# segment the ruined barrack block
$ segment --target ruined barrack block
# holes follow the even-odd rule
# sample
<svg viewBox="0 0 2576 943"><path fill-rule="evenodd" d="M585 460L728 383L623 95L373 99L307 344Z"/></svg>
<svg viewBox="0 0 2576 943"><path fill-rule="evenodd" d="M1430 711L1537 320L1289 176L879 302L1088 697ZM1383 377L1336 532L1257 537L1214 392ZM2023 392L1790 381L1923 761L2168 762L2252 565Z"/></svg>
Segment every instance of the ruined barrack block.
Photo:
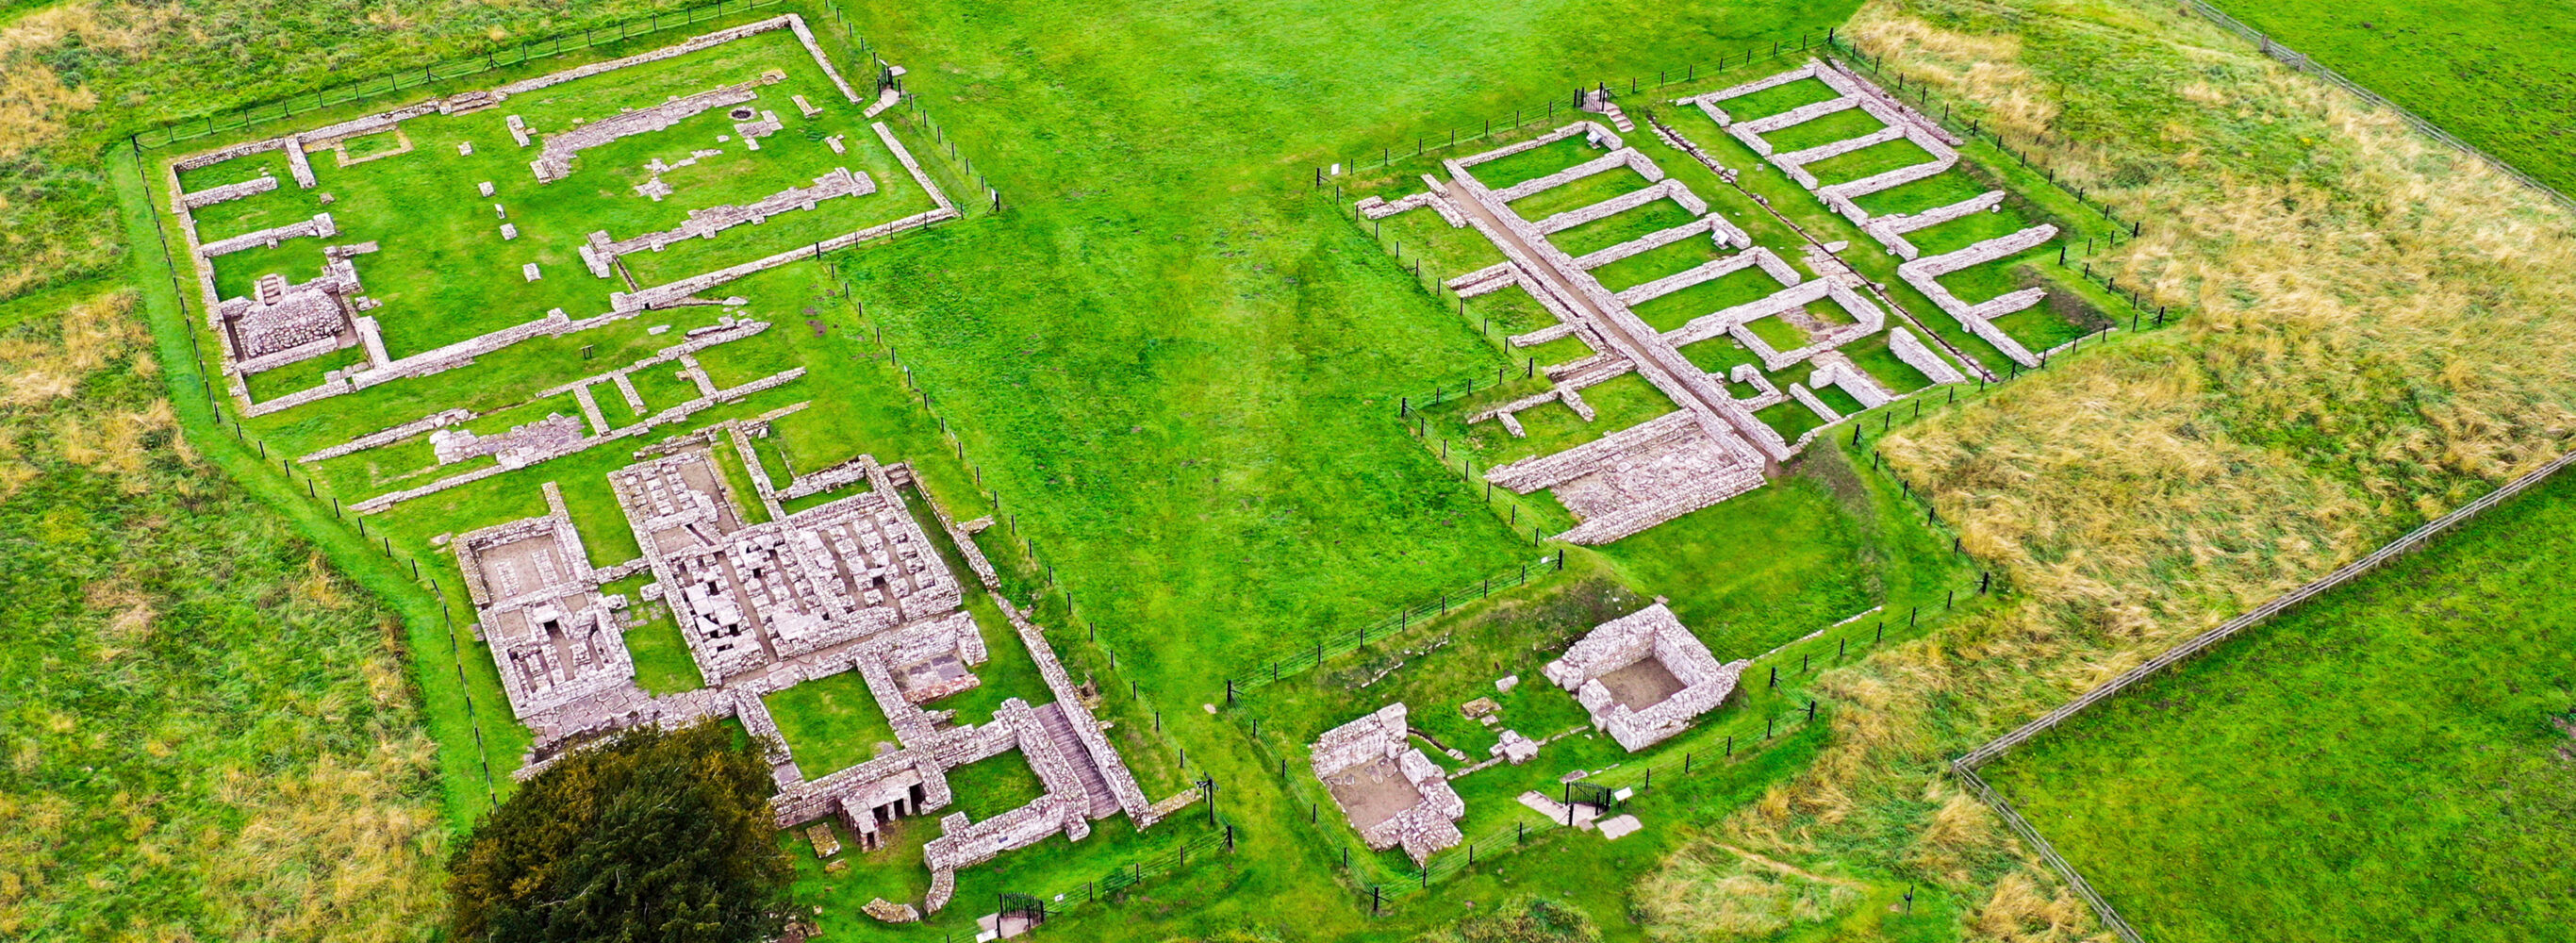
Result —
<svg viewBox="0 0 2576 943"><path fill-rule="evenodd" d="M1864 231L1906 261L1919 257L1921 251L1905 236L1909 233L1983 212L1995 211L2006 195L2000 190L1993 190L1965 200L1913 214L1900 214L1876 217L1861 225Z"/></svg>
<svg viewBox="0 0 2576 943"><path fill-rule="evenodd" d="M1634 171L1651 184L1660 182L1666 177L1661 168L1643 153L1633 148L1622 147L1598 158L1497 190L1493 191L1494 198L1506 203L1513 202L1580 180L1623 167Z"/></svg>
<svg viewBox="0 0 2576 943"><path fill-rule="evenodd" d="M1898 274L1965 327L2024 367L2037 367L2039 358L1991 322L1993 318L2035 306L2047 296L2044 288L2028 288L1972 305L1962 300L1937 281L1942 276L1978 265L1999 261L2039 246L2056 237L2057 228L2044 223L2006 236L1986 240L1950 253L1919 258L1899 265Z"/></svg>
<svg viewBox="0 0 2576 943"><path fill-rule="evenodd" d="M1696 217L1708 213L1708 205L1680 181L1667 179L1643 188L1586 206L1551 216L1533 224L1540 234L1551 234L1602 219L1663 199L1668 199Z"/></svg>
<svg viewBox="0 0 2576 943"><path fill-rule="evenodd" d="M1613 150L1625 147L1623 140L1616 132L1593 121L1577 121L1517 143L1445 162L1460 168L1469 168L1498 159L1538 148L1578 135L1584 136L1590 145Z"/></svg>
<svg viewBox="0 0 2576 943"><path fill-rule="evenodd" d="M1801 80L1815 77L1822 66L1822 62L1811 58L1799 67L1709 93L1676 99L1673 104L1689 107L1698 107L1720 126L1727 126L1734 123L1733 117L1718 106L1725 101L1750 95Z"/></svg>
<svg viewBox="0 0 2576 943"><path fill-rule="evenodd" d="M1455 845L1464 837L1454 823L1465 815L1464 803L1449 784L1445 772L1407 741L1406 706L1399 702L1323 733L1310 748L1313 774L1326 786L1347 818L1372 850L1400 846L1420 865L1434 853Z"/></svg>
<svg viewBox="0 0 2576 943"><path fill-rule="evenodd" d="M790 188L749 204L715 206L687 211L687 221L676 228L612 242L605 231L591 232L584 256L586 260L599 259L591 264L593 273L607 278L604 260L638 252L659 251L689 239L711 239L734 226L763 223L770 217L793 211L812 211L822 201L845 197L859 197L876 193L877 185L867 174L840 167L814 180L813 186Z"/></svg>
<svg viewBox="0 0 2576 943"><path fill-rule="evenodd" d="M1677 273L1630 287L1614 294L1621 302L1632 306L1706 282L1715 280L1748 268L1760 268L1785 287L1798 285L1800 275L1768 248L1757 248L1709 261Z"/></svg>
<svg viewBox="0 0 2576 943"><path fill-rule="evenodd" d="M1660 602L1647 608L1596 627L1542 670L1550 681L1575 694L1597 726L1627 750L1634 752L1684 731L1701 715L1716 708L1732 693L1748 659L1720 664L1703 644Z"/></svg>
<svg viewBox="0 0 2576 943"><path fill-rule="evenodd" d="M625 137L661 131L708 110L753 101L757 96L757 82L744 82L678 98L639 110L626 112L574 127L569 130L544 136L540 154L530 165L538 183L551 183L570 176L572 161L582 150L605 145Z"/></svg>
<svg viewBox="0 0 2576 943"><path fill-rule="evenodd" d="M1519 270L1523 287L1559 320L1595 328L1586 341L1608 341L1614 327L1618 336L1633 340L1613 345L1621 355L1632 359L1643 377L1691 414L1717 446L1757 466L1764 456L1782 460L1792 454L1785 438L1734 403L1696 367L1602 286L1572 258L1549 242L1545 233L1494 198L1468 168L1496 152L1444 161L1456 199L1484 210L1483 217L1471 217L1471 224ZM1679 192L1677 202L1689 209L1698 199L1677 181L1669 179L1638 192ZM1692 215L1704 215L1705 204L1698 204Z"/></svg>
<svg viewBox="0 0 2576 943"><path fill-rule="evenodd" d="M1884 329L1886 312L1840 279L1820 278L1791 286L1764 298L1692 320L1670 335L1674 344L1683 345L1725 333L1761 358L1766 370L1777 371ZM1852 322L1811 332L1809 344L1788 350L1778 350L1748 326L1760 318L1782 316L1820 300L1830 300L1853 318Z"/></svg>
<svg viewBox="0 0 2576 943"><path fill-rule="evenodd" d="M1698 235L1707 234L1719 249L1749 250L1753 248L1749 235L1719 213L1711 212L1689 223L1663 230L1578 257L1573 261L1577 267L1589 270Z"/></svg>
<svg viewBox="0 0 2576 943"><path fill-rule="evenodd" d="M1724 447L1689 413L1676 411L1558 453L1526 459L1488 470L1485 480L1523 495L1545 487L1580 522L1555 539L1592 546L1611 542L1762 486L1763 467Z"/></svg>

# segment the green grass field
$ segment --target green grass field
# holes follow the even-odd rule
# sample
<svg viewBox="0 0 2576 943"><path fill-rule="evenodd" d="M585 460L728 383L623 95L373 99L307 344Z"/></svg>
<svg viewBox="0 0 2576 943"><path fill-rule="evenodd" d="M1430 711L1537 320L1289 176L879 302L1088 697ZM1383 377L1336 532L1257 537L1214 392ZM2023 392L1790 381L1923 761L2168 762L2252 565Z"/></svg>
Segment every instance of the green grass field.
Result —
<svg viewBox="0 0 2576 943"><path fill-rule="evenodd" d="M2576 480L2562 476L2439 539L2433 546L2295 609L2115 698L1997 760L1984 773L2148 939L2176 941L2407 939L2520 940L2546 937L2576 921L2576 903L2565 894L2576 872L2564 850L2576 844L2576 621L2556 583L2576 552Z"/></svg>
<svg viewBox="0 0 2576 943"><path fill-rule="evenodd" d="M1571 82L1707 59L1838 22L1850 9L1742 1L1722 10L1444 2L1394 12L1285 0L1246 10L1048 3L1010 9L878 8L848 13L910 77L939 132L899 112L894 122L952 193L971 194L968 174L928 140L953 142L1010 209L734 283L748 305L681 309L485 355L475 367L249 422L232 464L243 470L454 405L494 413L469 425L486 433L571 407L537 390L638 359L724 314L772 321L769 332L699 355L720 386L804 366L798 383L712 410L657 436L810 401L815 406L777 421L758 461L774 475L866 453L914 464L920 500L1003 521L977 539L1005 570L1006 596L1031 600L1075 676L1098 683L1112 735L1154 799L1213 776L1241 849L1134 895L1123 918L1080 925L1102 940L1209 937L1298 915L1297 936L1407 940L1576 868L1615 878L1571 893L1611 940L1644 938L1634 885L1703 827L1792 773L1822 737L1804 733L1722 775L1640 800L1653 836L1610 846L1589 835L1552 836L1373 921L1273 769L1277 749L1214 706L1223 676L1538 554L1521 530L1551 502L1489 503L1403 430L1390 400L1433 384L1509 373L1523 362L1477 328L1528 330L1547 315L1505 302L1453 310L1411 281L1491 263L1491 251L1442 244L1432 219L1401 262L1355 226L1310 189L1309 173L1439 126L1540 103ZM1768 488L1590 555L1575 550L1584 577L1634 597L1664 595L1723 657L1748 656L1876 605L1931 605L1974 573L1864 450L1823 443ZM324 528L336 558L397 604L437 742L449 825L465 823L508 778L528 735L508 721L489 652L468 637L451 653L429 580L461 611L464 599L438 537L542 511L538 482L559 482L599 566L638 555L602 479L644 442L622 443L442 493L368 520L381 555L330 522L331 505L474 466L435 469L417 440L322 464L312 500L269 472L261 493ZM316 154L348 221L419 205L420 224L381 233L422 242L384 281L397 353L472 335L599 286L558 250L539 284L518 280L515 253L565 247L579 216L668 225L675 206L633 206L629 172L590 191L502 195L524 235L504 244L471 186L482 175L530 189L505 136L462 161L452 145L490 112L419 123L413 151L343 168ZM962 900L1075 884L1207 828L1194 811L1142 835L1118 822L1084 843L1048 842L960 875ZM875 893L918 895L925 822L910 822L888 849L836 874L813 862L801 885L834 933L876 933L854 909ZM875 727L818 688L798 703L794 688L773 703L810 776L863 753ZM970 602L996 656L981 687L936 704L975 722L1004 697L1044 695L989 601ZM645 282L804 240L810 218L794 215L634 264ZM630 88L524 103L540 126L745 73L732 61L712 73L656 68ZM801 178L731 154L672 182L708 199L756 195ZM667 618L628 633L649 687L678 690L696 678ZM1546 761L1476 783L1487 799L1621 757L1579 736ZM1421 675L1424 717L1455 708L1459 682L1515 645L1490 638ZM1599 248L1689 219L1664 202L1564 233L1569 249ZM184 359L186 328L150 259L139 269L165 356ZM1775 173L1748 185L1836 239L1857 235ZM1533 200L1533 211L1570 209L1635 186L1623 170ZM153 230L141 172L120 151L116 178L134 241ZM1670 408L1640 382L1596 388L1606 413L1641 419ZM666 364L633 377L649 411L699 395ZM1508 709L1548 726L1569 719L1568 702L1533 684ZM250 229L312 209L287 199L247 202L222 225ZM286 262L286 250L248 254L220 279L233 288ZM1892 903L1902 878L1874 871L1848 885L1873 904ZM582 158L627 169L661 153L639 141ZM1740 167L1748 156L1712 126L1687 130ZM455 82L460 89L563 66L559 59ZM1906 930L1959 918L1930 894ZM1707 171L1666 153L1658 161L1713 195ZM1811 673L1763 695L1768 710L1807 692ZM894 183L885 161L854 152L852 168ZM979 911L961 904L930 929L958 931ZM727 479L747 491L747 467L726 447ZM605 385L600 405L614 418L629 408ZM174 389L192 390L193 365L173 367ZM1747 212L1746 225L1779 237L1779 223ZM1801 669L1842 651L1809 645ZM846 62L855 50L827 30L823 39ZM1815 418L1792 403L1784 432ZM1478 729L1441 728L1477 750ZM1505 821L1480 805L1476 828ZM1553 442L1592 432L1564 423Z"/></svg>
<svg viewBox="0 0 2576 943"><path fill-rule="evenodd" d="M2563 192L2576 191L2576 151L2568 142L2576 132L2576 10L2563 5L2514 5L2482 0L2324 2L2320 0L2225 0L2213 4L2237 19L2375 91Z"/></svg>

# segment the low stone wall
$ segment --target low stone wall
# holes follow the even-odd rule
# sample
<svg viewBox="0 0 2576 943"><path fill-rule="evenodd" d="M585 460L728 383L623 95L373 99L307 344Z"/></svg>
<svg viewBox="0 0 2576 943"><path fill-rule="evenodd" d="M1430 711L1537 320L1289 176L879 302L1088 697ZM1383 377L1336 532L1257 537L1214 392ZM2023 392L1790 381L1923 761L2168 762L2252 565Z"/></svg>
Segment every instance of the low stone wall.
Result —
<svg viewBox="0 0 2576 943"><path fill-rule="evenodd" d="M1903 139L1905 135L1901 128L1887 127L1879 131L1790 152L1772 154L1767 158L1768 162L1777 167L1806 189L1813 190L1819 187L1818 178L1805 168L1807 164L1819 162L1881 144Z"/></svg>
<svg viewBox="0 0 2576 943"><path fill-rule="evenodd" d="M221 185L194 192L174 195L174 210L183 213L218 203L244 198L278 189L279 184L275 177L263 175L245 181Z"/></svg>
<svg viewBox="0 0 2576 943"><path fill-rule="evenodd" d="M1973 306L1965 302L1939 283L1938 277L1978 265L1994 262L2042 245L2056 237L2057 228L2044 223L2006 236L1990 239L1950 253L1919 258L1899 265L1898 274L1970 330L2025 367L2037 367L2039 360L2027 348L1990 323L1992 318L2034 306L2045 298L2045 290L2036 288L2018 291Z"/></svg>
<svg viewBox="0 0 2576 943"><path fill-rule="evenodd" d="M1455 170L1474 166L1541 147L1578 135L1585 135L1590 143L1615 150L1624 147L1624 143L1617 133L1598 123L1586 120L1572 123L1526 140L1465 157L1443 161Z"/></svg>
<svg viewBox="0 0 2576 943"><path fill-rule="evenodd" d="M314 451L298 458L299 463L313 464L395 442L436 429L455 425L474 417L474 412L456 407L420 419L354 438L348 442Z"/></svg>
<svg viewBox="0 0 2576 943"><path fill-rule="evenodd" d="M338 233L330 213L324 211L307 220L268 229L261 230L201 245L196 252L201 258L210 260L217 257L253 248L272 247L287 239L310 237L328 238Z"/></svg>
<svg viewBox="0 0 2576 943"><path fill-rule="evenodd" d="M876 183L865 174L842 167L815 179L812 186L790 188L749 204L718 206L688 210L686 221L676 228L611 242L604 231L591 234L589 247L606 259L643 251L659 251L690 239L713 238L721 232L739 225L763 223L769 217L797 210L813 211L822 200L863 196L876 192Z"/></svg>
<svg viewBox="0 0 2576 943"><path fill-rule="evenodd" d="M524 457L518 467L524 467L583 451L598 444L639 435L656 427L681 421L690 415L719 403L737 401L748 396L802 378L806 368L796 367L673 407L637 423L614 430L603 436L586 437L570 444ZM380 495L351 504L350 509L362 514L380 511L401 503L513 470L495 464L444 478L425 485Z"/></svg>
<svg viewBox="0 0 2576 943"><path fill-rule="evenodd" d="M1863 224L1864 231L1906 260L1916 259L1921 253L1904 235L1926 228L1994 209L1999 206L2005 195L2002 190L1993 190L1965 200L1913 214L1902 214L1878 217Z"/></svg>
<svg viewBox="0 0 2576 943"><path fill-rule="evenodd" d="M1717 106L1722 102L1753 94L1815 76L1821 67L1821 62L1811 58L1799 67L1709 93L1676 99L1674 105L1698 107L1722 127L1734 124L1733 117Z"/></svg>
<svg viewBox="0 0 2576 943"><path fill-rule="evenodd" d="M1652 233L1646 236L1577 257L1573 261L1575 266L1586 271L1704 233L1708 233L1718 248L1752 249L1751 239L1746 233L1718 212L1711 212L1690 223Z"/></svg>
<svg viewBox="0 0 2576 943"><path fill-rule="evenodd" d="M1554 215L1533 224L1540 234L1551 234L1609 217L1661 199L1669 199L1693 215L1705 215L1708 211L1708 205L1680 181L1667 179L1647 187L1576 209Z"/></svg>
<svg viewBox="0 0 2576 943"><path fill-rule="evenodd" d="M1890 330L1889 343L1891 351L1903 362L1923 373L1936 384L1964 382L1965 376L1911 332L1901 326Z"/></svg>

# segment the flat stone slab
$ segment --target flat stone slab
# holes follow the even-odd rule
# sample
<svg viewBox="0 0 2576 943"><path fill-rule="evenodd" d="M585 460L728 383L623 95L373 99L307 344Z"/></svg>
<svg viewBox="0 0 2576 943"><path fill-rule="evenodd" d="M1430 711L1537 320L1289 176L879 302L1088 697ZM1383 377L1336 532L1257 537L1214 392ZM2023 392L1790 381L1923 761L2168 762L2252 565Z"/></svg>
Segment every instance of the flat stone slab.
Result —
<svg viewBox="0 0 2576 943"><path fill-rule="evenodd" d="M1624 814L1599 822L1599 830L1606 840L1616 840L1641 830L1642 825L1635 816Z"/></svg>

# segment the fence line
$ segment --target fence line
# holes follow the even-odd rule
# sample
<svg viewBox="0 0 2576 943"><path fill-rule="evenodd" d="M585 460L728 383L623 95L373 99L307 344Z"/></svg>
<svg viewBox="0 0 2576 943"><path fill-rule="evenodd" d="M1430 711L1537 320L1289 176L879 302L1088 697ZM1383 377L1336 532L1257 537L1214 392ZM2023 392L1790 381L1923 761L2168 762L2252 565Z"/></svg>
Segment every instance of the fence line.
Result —
<svg viewBox="0 0 2576 943"><path fill-rule="evenodd" d="M2326 81L2374 105L2388 110L2416 130L2476 158L2542 194L2566 209L2576 212L2576 199L2534 178L2503 160L2461 139L2401 105L2296 51L2201 0L2186 0L2188 10L2228 31L2256 42L2263 53L2293 69Z"/></svg>
<svg viewBox="0 0 2576 943"><path fill-rule="evenodd" d="M1819 705L1811 699L1805 708L1793 706L1765 715L1759 724L1748 718L1740 727L1741 734L1727 734L1727 746L1721 750L1672 751L1647 762L1604 771L1616 776L1587 778L1577 783L1615 794L1616 789L1632 787L1637 795L1650 794L1656 774L1694 776L1710 771L1730 769L1765 753L1790 735L1814 726ZM1359 881L1360 887L1372 894L1372 900L1401 897L1404 891L1419 891L1432 882L1445 880L1483 860L1518 851L1532 833L1545 835L1568 825L1552 819L1548 824L1534 828L1523 824L1499 827L1480 837L1437 853L1413 875L1415 886ZM1615 798L1599 814L1606 815L1626 802ZM1739 735L1746 741L1746 749L1736 749L1734 741ZM1750 732L1757 726L1765 729L1758 737ZM1590 804L1579 798L1577 804Z"/></svg>
<svg viewBox="0 0 2576 943"><path fill-rule="evenodd" d="M1185 870L1192 858L1233 852L1236 840L1233 824L1220 822L1215 830L1185 840L1167 853L1148 852L1146 856L1113 866L1099 878L1067 886L1053 895L1032 895L1039 903L1044 917L1035 925L1040 926L1058 919L1074 916L1103 903L1113 904L1151 878L1174 876ZM942 931L942 943L955 943L959 939L953 931Z"/></svg>
<svg viewBox="0 0 2576 943"><path fill-rule="evenodd" d="M2059 874L2076 894L2090 905L2098 917L2127 943L2143 943L2141 936L2092 886L2012 805L1969 767L1955 764L1953 770L1970 791L1996 811L2007 827Z"/></svg>
<svg viewBox="0 0 2576 943"><path fill-rule="evenodd" d="M1330 634L1300 652L1260 664L1243 676L1226 678L1226 700L1230 704L1237 695L1312 669L1328 658L1359 649L1373 637L1381 640L1405 632L1414 622L1443 617L1453 608L1486 598L1494 591L1512 589L1564 568L1564 555L1562 550L1540 562L1522 564L1437 594L1434 600L1401 606L1392 614L1349 631Z"/></svg>
<svg viewBox="0 0 2576 943"><path fill-rule="evenodd" d="M2202 633L1963 756L1956 761L1971 768L1981 766L2015 746L2054 727L2088 707L2110 697L2162 669L2190 657L2294 605L2347 582L2396 557L2417 549L2434 537L2537 484L2576 461L2576 452L2570 452L2443 516L2425 524L2360 559L2349 563L2324 577L2276 597L2218 627Z"/></svg>
<svg viewBox="0 0 2576 943"><path fill-rule="evenodd" d="M2198 654L2291 607L2358 578L2394 558L2421 548L2435 537L2525 491L2576 462L2576 452L2569 452L2461 507L2415 529L2366 556L2177 645L2146 662L1953 760L1950 768L2088 902L2103 921L2130 943L2140 943L2140 936L2035 829L1975 771L2027 741L2170 666Z"/></svg>

